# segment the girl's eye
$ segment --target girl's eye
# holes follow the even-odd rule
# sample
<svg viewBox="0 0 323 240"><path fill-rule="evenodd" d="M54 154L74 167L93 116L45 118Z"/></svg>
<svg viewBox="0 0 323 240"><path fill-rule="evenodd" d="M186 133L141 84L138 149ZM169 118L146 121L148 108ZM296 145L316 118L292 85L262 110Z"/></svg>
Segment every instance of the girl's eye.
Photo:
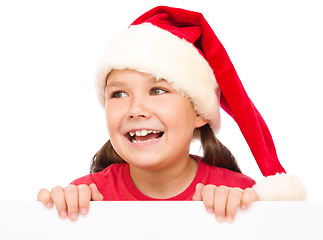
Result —
<svg viewBox="0 0 323 240"><path fill-rule="evenodd" d="M151 91L151 95L160 95L165 93L168 92L160 88L153 88Z"/></svg>
<svg viewBox="0 0 323 240"><path fill-rule="evenodd" d="M122 91L115 91L117 92L113 92L111 96L111 98L121 98L129 96L124 92Z"/></svg>

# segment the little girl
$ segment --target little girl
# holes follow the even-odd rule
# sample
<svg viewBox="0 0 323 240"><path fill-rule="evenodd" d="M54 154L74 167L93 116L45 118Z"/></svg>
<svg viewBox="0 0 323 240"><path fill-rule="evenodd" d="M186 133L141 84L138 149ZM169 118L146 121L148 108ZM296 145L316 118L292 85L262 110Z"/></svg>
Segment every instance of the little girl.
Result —
<svg viewBox="0 0 323 240"><path fill-rule="evenodd" d="M91 167L91 174L75 180L67 188L56 187L49 191L43 188L38 194L38 199L47 207L51 207L55 204L60 217L76 220L79 214L87 214L90 201L135 200L190 200L203 201L207 211L214 214L219 221L233 221L238 207L246 210L254 200L306 200L306 192L297 177L287 175L279 162L270 133L263 119L247 95L224 48L202 15L198 13L169 7L157 7L144 14L134 21L128 29L115 35L109 42L99 63L95 79L95 84L100 104L105 108L107 126L110 139L94 156ZM220 127L220 105L238 124L264 176L269 177L256 184L252 179L242 174L234 157L215 137ZM204 157L189 155L190 144L193 138L200 140L203 148Z"/></svg>

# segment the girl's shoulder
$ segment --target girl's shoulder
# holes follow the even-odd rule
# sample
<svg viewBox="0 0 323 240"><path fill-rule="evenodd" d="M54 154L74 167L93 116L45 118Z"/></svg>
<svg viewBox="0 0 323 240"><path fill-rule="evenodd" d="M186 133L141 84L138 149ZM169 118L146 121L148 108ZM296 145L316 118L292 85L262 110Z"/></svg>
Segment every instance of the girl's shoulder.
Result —
<svg viewBox="0 0 323 240"><path fill-rule="evenodd" d="M213 166L205 163L198 157L194 158L197 159L199 166L197 174L201 174L204 176L201 176L203 185L204 184L213 184L217 186L221 186L224 185L230 187L238 187L244 189L250 187L251 187L256 183L253 179L246 175L241 173L230 170L225 168Z"/></svg>
<svg viewBox="0 0 323 240"><path fill-rule="evenodd" d="M127 163L115 163L117 164L112 164L103 170L99 172L89 174L76 179L69 184L77 185L84 184L89 185L93 183L97 184L103 180L107 181L108 180L111 178L111 179L122 178L123 171L124 169L127 165Z"/></svg>

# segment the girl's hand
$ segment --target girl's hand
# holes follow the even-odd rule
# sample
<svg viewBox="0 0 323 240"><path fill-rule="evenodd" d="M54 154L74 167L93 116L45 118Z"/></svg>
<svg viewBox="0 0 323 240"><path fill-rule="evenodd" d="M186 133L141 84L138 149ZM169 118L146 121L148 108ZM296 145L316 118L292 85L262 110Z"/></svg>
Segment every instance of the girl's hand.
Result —
<svg viewBox="0 0 323 240"><path fill-rule="evenodd" d="M64 218L68 217L72 221L77 219L79 213L83 215L87 214L89 210L90 201L103 201L103 196L98 190L95 184L91 184L90 186L84 185L74 186L76 185L70 185L64 188L58 186L53 188L50 192L46 189L41 189L37 196L37 201L41 201L45 207L50 208L55 204L59 217Z"/></svg>
<svg viewBox="0 0 323 240"><path fill-rule="evenodd" d="M214 213L217 220L222 221L226 220L232 222L235 218L236 212L239 206L243 210L248 209L251 203L260 199L257 194L251 187L244 190L237 188L230 188L225 186L221 186L217 187L214 185L204 185L199 182L196 186L196 190L193 197L193 201L201 201L203 200L206 210L211 213Z"/></svg>

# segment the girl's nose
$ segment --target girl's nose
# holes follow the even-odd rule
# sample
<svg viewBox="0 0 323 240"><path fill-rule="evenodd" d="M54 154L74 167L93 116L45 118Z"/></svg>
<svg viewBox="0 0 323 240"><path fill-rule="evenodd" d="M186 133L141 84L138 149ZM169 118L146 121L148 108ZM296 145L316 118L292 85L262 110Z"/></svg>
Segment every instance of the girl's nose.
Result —
<svg viewBox="0 0 323 240"><path fill-rule="evenodd" d="M151 111L149 109L148 105L148 101L141 98L137 98L139 99L133 99L133 101L131 103L129 110L129 118L150 118L152 115Z"/></svg>

